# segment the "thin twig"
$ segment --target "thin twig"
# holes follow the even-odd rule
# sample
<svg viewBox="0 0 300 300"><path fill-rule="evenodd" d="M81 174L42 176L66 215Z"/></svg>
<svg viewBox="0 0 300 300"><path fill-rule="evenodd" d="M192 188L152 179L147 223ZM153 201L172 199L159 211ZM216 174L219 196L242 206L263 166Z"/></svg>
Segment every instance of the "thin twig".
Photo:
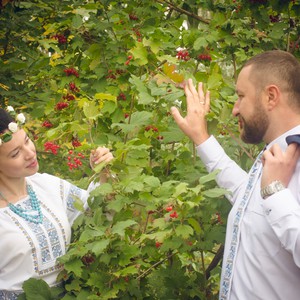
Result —
<svg viewBox="0 0 300 300"><path fill-rule="evenodd" d="M137 277L137 280L143 277L148 273L154 268L155 268L161 264L165 261L169 259L173 256L179 252L175 252L173 253L170 255L169 255L163 259L159 261L153 265L151 266L141 274Z"/></svg>
<svg viewBox="0 0 300 300"><path fill-rule="evenodd" d="M188 16L206 24L209 24L210 22L210 21L192 13L188 11L176 6L170 2L165 0L156 0L157 2L161 4L165 4L169 6L170 8L183 14L188 15Z"/></svg>

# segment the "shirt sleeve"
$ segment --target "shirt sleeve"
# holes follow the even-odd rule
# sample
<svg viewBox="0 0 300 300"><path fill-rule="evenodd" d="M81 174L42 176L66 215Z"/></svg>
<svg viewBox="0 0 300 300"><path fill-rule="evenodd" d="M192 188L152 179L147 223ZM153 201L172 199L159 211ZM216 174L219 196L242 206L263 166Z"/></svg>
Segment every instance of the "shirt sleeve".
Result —
<svg viewBox="0 0 300 300"><path fill-rule="evenodd" d="M93 190L98 186L101 184L97 183L91 182L87 190L82 189L64 180L61 180L62 199L66 208L66 211L70 224L73 224L74 220L84 211L88 209L88 203L89 193Z"/></svg>
<svg viewBox="0 0 300 300"><path fill-rule="evenodd" d="M282 245L288 252L292 254L295 264L300 268L300 205L296 195L290 188L287 188L270 196L264 200L262 204L265 215L267 220L271 226L280 241Z"/></svg>
<svg viewBox="0 0 300 300"><path fill-rule="evenodd" d="M248 174L241 168L231 159L229 157L221 146L217 141L214 136L209 136L211 137L201 144L196 147L197 154L205 165L208 172L211 172L215 170L220 170L216 178L217 184L221 187L227 189L231 193L226 196L233 205L236 198L243 192L247 182L248 178Z"/></svg>

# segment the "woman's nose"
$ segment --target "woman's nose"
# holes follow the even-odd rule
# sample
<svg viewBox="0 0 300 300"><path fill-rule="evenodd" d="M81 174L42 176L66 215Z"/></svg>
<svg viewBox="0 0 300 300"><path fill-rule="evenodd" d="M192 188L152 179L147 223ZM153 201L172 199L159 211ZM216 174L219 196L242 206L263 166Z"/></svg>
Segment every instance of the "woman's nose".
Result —
<svg viewBox="0 0 300 300"><path fill-rule="evenodd" d="M27 147L26 147L25 151L25 155L26 159L32 159L35 155L36 153L35 148L31 147L33 146L29 146Z"/></svg>

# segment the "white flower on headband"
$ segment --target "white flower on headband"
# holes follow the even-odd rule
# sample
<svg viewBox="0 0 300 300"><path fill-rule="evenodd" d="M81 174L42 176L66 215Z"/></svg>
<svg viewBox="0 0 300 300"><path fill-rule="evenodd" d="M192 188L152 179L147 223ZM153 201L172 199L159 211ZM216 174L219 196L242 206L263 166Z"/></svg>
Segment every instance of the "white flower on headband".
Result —
<svg viewBox="0 0 300 300"><path fill-rule="evenodd" d="M18 131L20 125L25 123L25 117L23 113L17 114L12 106L7 106L6 109L10 116L16 120L14 121L9 123L8 126L7 130L0 134L0 145L4 143L9 142L12 138L13 137L12 134Z"/></svg>
<svg viewBox="0 0 300 300"><path fill-rule="evenodd" d="M17 123L13 122L12 122L8 124L8 129L13 133L14 133L18 130L18 126Z"/></svg>
<svg viewBox="0 0 300 300"><path fill-rule="evenodd" d="M10 112L14 112L14 108L11 106L7 106L7 111Z"/></svg>
<svg viewBox="0 0 300 300"><path fill-rule="evenodd" d="M24 124L26 119L25 118L24 114L22 113L21 113L17 115L16 119L19 123L20 121L20 124Z"/></svg>

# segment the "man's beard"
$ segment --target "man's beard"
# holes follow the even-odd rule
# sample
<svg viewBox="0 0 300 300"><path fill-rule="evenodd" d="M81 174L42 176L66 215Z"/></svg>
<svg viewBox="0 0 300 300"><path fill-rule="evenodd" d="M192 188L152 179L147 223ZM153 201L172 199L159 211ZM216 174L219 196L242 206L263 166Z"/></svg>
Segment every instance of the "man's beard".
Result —
<svg viewBox="0 0 300 300"><path fill-rule="evenodd" d="M269 122L268 117L264 110L258 105L257 105L255 110L256 112L255 113L250 120L246 121L243 117L240 116L242 123L242 128L240 138L246 143L254 144L258 144L262 142L266 132L269 126Z"/></svg>

